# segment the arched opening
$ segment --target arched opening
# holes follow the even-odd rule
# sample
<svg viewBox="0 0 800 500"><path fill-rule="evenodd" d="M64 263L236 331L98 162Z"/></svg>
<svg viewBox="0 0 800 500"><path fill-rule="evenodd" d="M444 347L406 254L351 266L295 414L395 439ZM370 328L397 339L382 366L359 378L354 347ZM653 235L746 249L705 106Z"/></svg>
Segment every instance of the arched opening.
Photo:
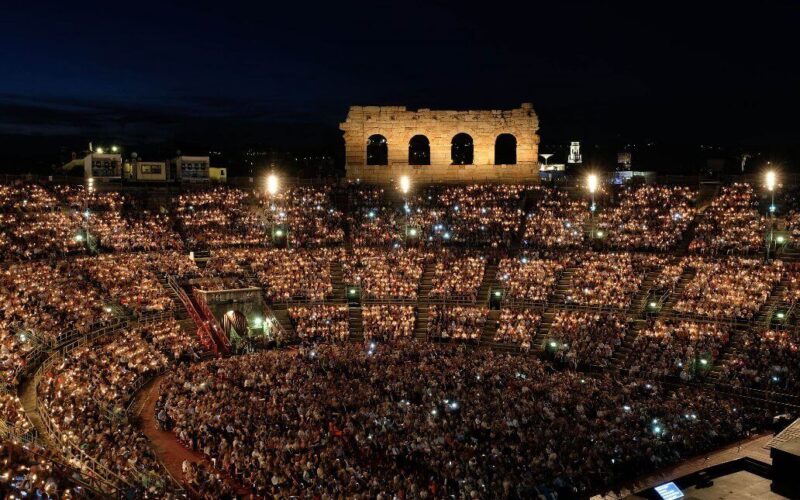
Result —
<svg viewBox="0 0 800 500"><path fill-rule="evenodd" d="M451 154L452 164L457 165L468 165L473 164L474 153L473 148L473 140L471 136L465 133L460 133L453 137L451 147Z"/></svg>
<svg viewBox="0 0 800 500"><path fill-rule="evenodd" d="M516 138L511 134L505 133L500 135L496 138L495 147L495 165L511 165L516 164L516 151L517 143Z"/></svg>
<svg viewBox="0 0 800 500"><path fill-rule="evenodd" d="M367 165L388 165L388 144L386 138L378 133L369 137L367 141L366 155Z"/></svg>
<svg viewBox="0 0 800 500"><path fill-rule="evenodd" d="M409 142L409 148L408 163L411 165L430 165L430 144L428 138L423 135L414 135Z"/></svg>

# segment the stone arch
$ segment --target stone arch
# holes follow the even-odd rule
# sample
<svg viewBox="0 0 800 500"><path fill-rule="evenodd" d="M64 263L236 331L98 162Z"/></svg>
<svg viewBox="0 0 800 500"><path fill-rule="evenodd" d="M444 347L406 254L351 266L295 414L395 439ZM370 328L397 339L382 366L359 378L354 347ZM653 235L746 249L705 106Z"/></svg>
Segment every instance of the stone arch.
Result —
<svg viewBox="0 0 800 500"><path fill-rule="evenodd" d="M388 143L386 138L380 134L376 134L369 136L366 146L366 165L372 165L383 166L388 165Z"/></svg>
<svg viewBox="0 0 800 500"><path fill-rule="evenodd" d="M457 134L452 138L451 145L451 161L453 165L470 165L474 163L474 142L472 137L466 133L462 132Z"/></svg>
<svg viewBox="0 0 800 500"><path fill-rule="evenodd" d="M409 142L408 161L409 165L431 165L431 160L430 141L425 135L419 134L412 137Z"/></svg>
<svg viewBox="0 0 800 500"><path fill-rule="evenodd" d="M513 134L507 133L503 133L498 135L495 141L494 159L494 164L499 165L513 165L517 163L517 139Z"/></svg>

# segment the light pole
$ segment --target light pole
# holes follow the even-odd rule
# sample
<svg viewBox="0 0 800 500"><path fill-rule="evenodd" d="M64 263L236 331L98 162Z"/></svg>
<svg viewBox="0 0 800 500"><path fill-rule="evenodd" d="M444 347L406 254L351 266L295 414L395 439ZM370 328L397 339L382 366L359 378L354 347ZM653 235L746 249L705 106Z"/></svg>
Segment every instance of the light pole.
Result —
<svg viewBox="0 0 800 500"><path fill-rule="evenodd" d="M399 184L399 188L403 195L404 228L404 240L407 240L408 236L409 206L408 208L407 195L410 190L411 186L411 181L409 175L404 175L400 177ZM403 241L406 243L408 241Z"/></svg>
<svg viewBox="0 0 800 500"><path fill-rule="evenodd" d="M591 238L593 239L595 236L595 221L594 216L596 208L595 201L595 193L598 187L599 181L597 174L593 173L589 173L587 177L587 188L591 195L591 203L590 207L591 219Z"/></svg>
<svg viewBox="0 0 800 500"><path fill-rule="evenodd" d="M266 179L266 190L270 198L270 202L273 202L279 190L279 177L274 173L270 173ZM278 229L275 228L275 218L274 214L270 217L271 223L271 233L272 243L274 246L276 235L279 239L284 236L279 224ZM286 246L288 249L288 235L286 235ZM281 209L277 205L273 205L271 208Z"/></svg>
<svg viewBox="0 0 800 500"><path fill-rule="evenodd" d="M774 201L774 192L776 184L776 172L772 170L767 171L765 176L766 186L770 193L771 197L771 202L768 209L769 225L769 235L766 244L766 260L768 261L770 257L770 248L773 240L774 222L774 216L776 208Z"/></svg>

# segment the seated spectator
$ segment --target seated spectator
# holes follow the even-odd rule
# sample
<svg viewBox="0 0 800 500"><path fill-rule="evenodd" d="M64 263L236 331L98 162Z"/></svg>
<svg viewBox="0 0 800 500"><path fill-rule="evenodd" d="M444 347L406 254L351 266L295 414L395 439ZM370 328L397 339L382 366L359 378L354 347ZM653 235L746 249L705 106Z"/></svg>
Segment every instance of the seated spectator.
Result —
<svg viewBox="0 0 800 500"><path fill-rule="evenodd" d="M288 311L291 320L297 334L302 341L309 342L323 341L334 342L347 340L349 336L349 311L347 306L331 305L315 305L308 307L290 307Z"/></svg>
<svg viewBox="0 0 800 500"><path fill-rule="evenodd" d="M747 184L736 183L731 186L722 186L720 196L713 201L711 205L704 213L695 230L695 238L689 246L691 251L707 254L744 254L758 252L764 245L764 237L766 226L765 218L756 211L757 201L753 187Z"/></svg>
<svg viewBox="0 0 800 500"><path fill-rule="evenodd" d="M393 304L385 304L381 305L367 306L362 309L362 319L365 339L392 340L403 337L410 337L413 335L416 319L413 306L409 306Z"/></svg>
<svg viewBox="0 0 800 500"><path fill-rule="evenodd" d="M438 306L429 307L428 337L450 338L464 340L472 340L479 339L488 315L488 308L484 307Z"/></svg>
<svg viewBox="0 0 800 500"><path fill-rule="evenodd" d="M648 327L639 332L632 345L632 354L628 361L630 373L637 376L660 377L680 377L681 380L686 381L705 376L719 357L721 349L729 342L730 331L728 326L714 323L701 323L678 320L663 320L659 319L650 322Z"/></svg>
<svg viewBox="0 0 800 500"><path fill-rule="evenodd" d="M767 264L757 259L746 259L733 257L725 260L706 260L691 257L684 260L684 265L694 270L695 274L686 286L674 306L675 311L716 319L737 319L752 320L771 294L774 286L780 281L784 271L782 261L774 261Z"/></svg>
<svg viewBox="0 0 800 500"><path fill-rule="evenodd" d="M597 228L606 235L600 241L611 247L619 249L665 251L675 246L679 241L693 219L695 211L691 205L695 193L686 187L674 186L641 185L643 186L627 187L621 191L619 204L603 210L598 215Z"/></svg>
<svg viewBox="0 0 800 500"><path fill-rule="evenodd" d="M431 254L414 249L395 248L389 251L365 248L354 248L352 257L342 263L345 284L359 286L367 297L382 299L416 299L425 261L431 259Z"/></svg>
<svg viewBox="0 0 800 500"><path fill-rule="evenodd" d="M734 352L730 360L722 367L720 380L736 387L745 387L766 390L774 390L796 394L800 393L800 344L796 332L771 330L761 331L748 330L741 332L741 347Z"/></svg>
<svg viewBox="0 0 800 500"><path fill-rule="evenodd" d="M485 263L483 257L471 256L461 257L450 253L446 253L435 261L434 274L430 294L431 298L441 298L474 301L483 280Z"/></svg>
<svg viewBox="0 0 800 500"><path fill-rule="evenodd" d="M500 317L494 339L494 342L514 344L519 345L520 348L526 351L530 350L531 340L535 335L539 324L541 321L541 314L530 310L514 310L505 308L501 310Z"/></svg>
<svg viewBox="0 0 800 500"><path fill-rule="evenodd" d="M625 309L629 307L632 299L638 290L647 273L664 265L665 259L656 255L619 253L608 253L606 254L589 254L578 267L577 271L572 275L570 288L566 298L566 302L580 305L596 307L607 307L619 309Z"/></svg>
<svg viewBox="0 0 800 500"><path fill-rule="evenodd" d="M558 311L555 316L549 332L546 348L553 349L556 359L575 368L581 365L607 367L613 354L623 341L628 331L628 325L624 315L617 313L603 313L583 311Z"/></svg>
<svg viewBox="0 0 800 500"><path fill-rule="evenodd" d="M523 257L519 259L502 259L498 267L497 278L504 290L504 296L508 301L531 302L546 302L566 264L569 259L552 260Z"/></svg>
<svg viewBox="0 0 800 500"><path fill-rule="evenodd" d="M585 231L584 227L590 215L588 202L583 199L571 199L567 192L541 187L536 191L538 201L535 210L527 215L526 227L523 242L529 246L545 248L561 248L578 247L584 244Z"/></svg>

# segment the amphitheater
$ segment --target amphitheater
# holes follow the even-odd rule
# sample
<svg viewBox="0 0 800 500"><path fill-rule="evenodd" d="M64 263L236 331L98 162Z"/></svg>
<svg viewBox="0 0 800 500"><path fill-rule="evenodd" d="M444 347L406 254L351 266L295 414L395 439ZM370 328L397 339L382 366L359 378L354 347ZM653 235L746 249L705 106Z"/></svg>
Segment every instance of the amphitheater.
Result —
<svg viewBox="0 0 800 500"><path fill-rule="evenodd" d="M2 340L0 410L6 471L0 471L3 491L42 491L51 497L206 498L583 498L630 493L650 486L642 478L738 443L769 439L773 415L798 413L800 378L796 301L800 296L800 268L794 243L800 235L800 200L795 189L780 188L771 218L766 190L758 183L600 186L592 207L581 178L571 187L505 183L431 185L415 179L406 194L392 184L372 185L359 178L332 184L283 184L270 194L260 180L249 187L173 187L161 190L24 180L0 185L0 279Z"/></svg>

